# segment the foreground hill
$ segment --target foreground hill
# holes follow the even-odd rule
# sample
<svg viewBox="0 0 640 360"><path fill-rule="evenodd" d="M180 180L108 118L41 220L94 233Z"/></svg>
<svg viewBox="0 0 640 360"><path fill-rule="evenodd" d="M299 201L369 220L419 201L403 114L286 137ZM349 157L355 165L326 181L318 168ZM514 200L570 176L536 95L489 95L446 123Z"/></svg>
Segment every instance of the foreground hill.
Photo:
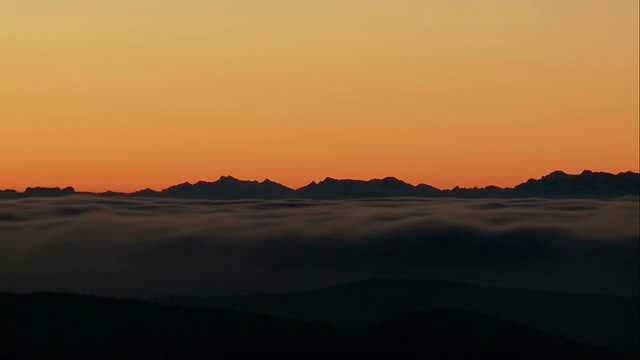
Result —
<svg viewBox="0 0 640 360"><path fill-rule="evenodd" d="M425 311L457 308L511 320L535 328L596 345L604 345L637 354L640 340L640 303L638 299L595 295L573 294L485 287L456 282L417 280L374 280L351 283L327 288L292 293L223 297L166 297L155 300L167 304L217 309L232 309L288 317L340 326L365 327L413 311Z"/></svg>
<svg viewBox="0 0 640 360"><path fill-rule="evenodd" d="M625 359L634 357L608 349L591 346L536 330L508 321L460 310L447 310L407 314L365 329L354 330L256 314L172 307L125 300L52 293L0 297L0 357L5 358L198 358L276 355L280 358L325 358L348 357L387 358L392 355L406 358L421 358L432 356L439 358L465 358L488 356L492 358L549 359L579 358L584 359Z"/></svg>

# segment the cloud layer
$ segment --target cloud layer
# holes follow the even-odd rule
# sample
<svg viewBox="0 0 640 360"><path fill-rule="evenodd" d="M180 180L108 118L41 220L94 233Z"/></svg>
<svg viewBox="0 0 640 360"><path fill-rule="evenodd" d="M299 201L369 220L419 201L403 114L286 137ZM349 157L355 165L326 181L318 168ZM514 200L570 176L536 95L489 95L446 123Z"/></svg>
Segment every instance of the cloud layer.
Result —
<svg viewBox="0 0 640 360"><path fill-rule="evenodd" d="M418 199L391 199L332 201L295 200L283 201L203 201L69 196L64 198L10 200L0 201L0 290L21 292L47 290L89 293L120 296L147 296L163 294L232 294L302 289L367 278L432 278L460 280L489 285L638 296L639 245L640 217L637 199L611 201L519 199L506 200Z"/></svg>

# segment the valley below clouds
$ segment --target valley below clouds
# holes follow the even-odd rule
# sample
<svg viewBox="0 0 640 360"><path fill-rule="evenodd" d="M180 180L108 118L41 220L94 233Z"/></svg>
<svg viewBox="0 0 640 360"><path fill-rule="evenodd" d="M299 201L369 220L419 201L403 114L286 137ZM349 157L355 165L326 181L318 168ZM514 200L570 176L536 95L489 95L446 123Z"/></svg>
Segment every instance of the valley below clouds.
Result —
<svg viewBox="0 0 640 360"><path fill-rule="evenodd" d="M0 290L12 292L55 291L127 297L140 297L172 294L193 295L224 295L302 290L357 280L377 278L416 278L457 280L483 285L638 297L640 216L637 198L599 200L403 198L352 200L268 200L212 201L105 197L75 195L57 198L29 198L0 201Z"/></svg>

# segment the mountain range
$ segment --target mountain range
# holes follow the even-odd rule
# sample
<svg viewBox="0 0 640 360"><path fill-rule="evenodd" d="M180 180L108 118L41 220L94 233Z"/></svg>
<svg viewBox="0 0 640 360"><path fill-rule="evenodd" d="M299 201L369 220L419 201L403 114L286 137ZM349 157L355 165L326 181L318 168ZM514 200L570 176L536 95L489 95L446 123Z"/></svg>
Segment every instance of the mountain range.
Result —
<svg viewBox="0 0 640 360"><path fill-rule="evenodd" d="M194 184L187 182L169 187L161 191L146 189L128 193L122 193L109 191L101 193L76 192L72 187L60 188L46 188L42 187L28 188L22 193L12 190L0 190L0 198L9 199L25 197L48 197L78 194L90 194L102 196L124 196L164 198L211 199L277 199L294 198L317 199L340 199L402 197L454 197L469 198L506 197L579 198L611 199L626 196L640 196L640 173L628 172L615 174L585 170L580 174L572 175L557 170L539 179L531 179L512 188L503 188L492 186L481 188L464 188L456 187L450 190L442 190L425 184L413 185L393 177L369 180L334 179L329 177L319 183L313 182L296 190L267 179L261 182L255 181L240 180L231 176L223 176L212 182L200 181Z"/></svg>

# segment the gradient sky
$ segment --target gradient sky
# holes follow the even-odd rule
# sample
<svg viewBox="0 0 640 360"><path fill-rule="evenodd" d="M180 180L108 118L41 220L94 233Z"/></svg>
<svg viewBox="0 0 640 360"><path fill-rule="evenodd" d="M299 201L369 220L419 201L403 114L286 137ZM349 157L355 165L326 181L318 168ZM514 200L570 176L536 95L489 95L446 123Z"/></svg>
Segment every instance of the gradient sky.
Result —
<svg viewBox="0 0 640 360"><path fill-rule="evenodd" d="M393 175L411 183L427 183L437 187L511 185L557 170L638 171L638 0L482 0L324 0L320 1L176 0L3 0L0 5L0 188L23 189L28 186L74 186L80 190L135 190L146 187L160 189L183 181L212 180L228 174L245 179L271 179L295 188L325 177L366 179Z"/></svg>

